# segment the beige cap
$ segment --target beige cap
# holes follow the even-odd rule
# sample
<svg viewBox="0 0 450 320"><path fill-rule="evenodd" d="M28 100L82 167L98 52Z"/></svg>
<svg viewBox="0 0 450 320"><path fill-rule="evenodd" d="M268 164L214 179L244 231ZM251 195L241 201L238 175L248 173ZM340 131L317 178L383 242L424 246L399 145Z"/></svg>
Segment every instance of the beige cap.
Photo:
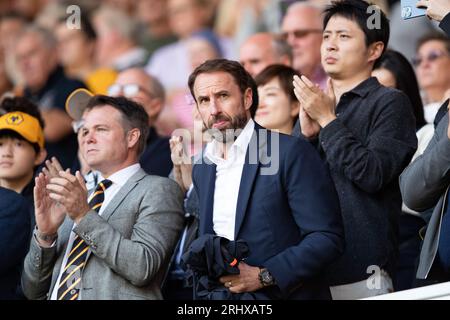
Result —
<svg viewBox="0 0 450 320"><path fill-rule="evenodd" d="M66 100L65 107L67 112L71 118L77 121L80 120L87 105L89 100L95 95L88 90L83 88L80 88L75 90L70 94Z"/></svg>

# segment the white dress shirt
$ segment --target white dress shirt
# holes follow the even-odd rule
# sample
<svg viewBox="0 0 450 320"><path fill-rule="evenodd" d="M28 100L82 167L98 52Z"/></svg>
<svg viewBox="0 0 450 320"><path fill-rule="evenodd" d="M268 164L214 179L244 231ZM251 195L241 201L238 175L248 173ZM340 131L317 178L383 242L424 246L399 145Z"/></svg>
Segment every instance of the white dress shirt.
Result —
<svg viewBox="0 0 450 320"><path fill-rule="evenodd" d="M226 238L230 240L234 240L235 225L237 204L242 173L248 146L254 132L254 121L250 119L239 136L232 145L227 147L227 159L224 159L222 155L221 143L214 140L206 145L205 156L216 165L216 174L213 211L213 229L217 235Z"/></svg>
<svg viewBox="0 0 450 320"><path fill-rule="evenodd" d="M138 172L141 167L139 163L135 164L120 170L111 175L111 176L107 178L113 182L111 186L105 190L104 195L104 200L99 212L101 216L105 209L110 202L117 193L123 186L134 174ZM61 267L58 278L52 291L51 300L57 300L57 296L59 284L62 274L67 263L69 253L70 253L74 239L77 235L72 231L70 235L69 240L63 261ZM100 176L99 175L99 182L105 179ZM76 224L74 223L72 230L76 227ZM89 201L91 197L89 197L88 202Z"/></svg>

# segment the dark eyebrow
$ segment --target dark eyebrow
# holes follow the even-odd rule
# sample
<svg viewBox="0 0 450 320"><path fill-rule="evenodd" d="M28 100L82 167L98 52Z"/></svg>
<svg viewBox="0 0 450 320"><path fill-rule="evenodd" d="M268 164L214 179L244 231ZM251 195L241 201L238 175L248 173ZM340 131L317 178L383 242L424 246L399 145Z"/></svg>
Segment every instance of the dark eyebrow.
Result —
<svg viewBox="0 0 450 320"><path fill-rule="evenodd" d="M338 30L334 32L336 33L351 33L349 32L351 31L347 30L343 29L345 30ZM322 33L326 34L324 33L331 33L333 32L329 30L326 30Z"/></svg>
<svg viewBox="0 0 450 320"><path fill-rule="evenodd" d="M197 101L201 101L199 100L210 98L207 96L199 96L195 99L197 99Z"/></svg>
<svg viewBox="0 0 450 320"><path fill-rule="evenodd" d="M226 94L229 94L229 91L225 90L221 90L221 91L215 93L216 97L218 95Z"/></svg>
<svg viewBox="0 0 450 320"><path fill-rule="evenodd" d="M93 126L92 125L91 129L97 129L95 128L104 127L109 128L111 127L106 124L97 124ZM90 130L87 128L83 125L81 126L79 130Z"/></svg>

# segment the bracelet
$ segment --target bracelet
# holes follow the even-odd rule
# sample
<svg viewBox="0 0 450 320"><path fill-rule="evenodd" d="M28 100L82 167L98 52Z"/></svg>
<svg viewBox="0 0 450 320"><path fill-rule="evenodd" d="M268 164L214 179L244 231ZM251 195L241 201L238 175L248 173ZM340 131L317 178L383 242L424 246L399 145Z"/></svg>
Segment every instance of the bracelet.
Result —
<svg viewBox="0 0 450 320"><path fill-rule="evenodd" d="M47 242L53 242L57 239L58 235L57 233L51 234L45 234L39 231L39 230L36 225L35 232L36 236L41 240Z"/></svg>

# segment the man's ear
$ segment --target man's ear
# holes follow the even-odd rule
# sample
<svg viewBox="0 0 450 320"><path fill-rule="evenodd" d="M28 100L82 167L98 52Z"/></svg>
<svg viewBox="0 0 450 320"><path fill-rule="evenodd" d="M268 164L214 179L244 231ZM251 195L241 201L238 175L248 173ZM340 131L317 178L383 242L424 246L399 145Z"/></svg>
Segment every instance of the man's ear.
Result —
<svg viewBox="0 0 450 320"><path fill-rule="evenodd" d="M138 142L141 135L141 133L139 129L138 128L134 128L130 130L129 129L127 136L128 148L130 148L130 149L137 145Z"/></svg>
<svg viewBox="0 0 450 320"><path fill-rule="evenodd" d="M46 149L42 148L41 148L39 152L37 154L35 158L34 165L34 166L38 166L44 162L47 156L47 152Z"/></svg>
<svg viewBox="0 0 450 320"><path fill-rule="evenodd" d="M251 88L247 88L244 94L244 100L245 110L248 111L249 111L251 106L252 106L253 100L253 92Z"/></svg>
<svg viewBox="0 0 450 320"><path fill-rule="evenodd" d="M368 58L368 62L370 63L374 62L373 63L383 54L384 47L384 43L380 41L373 43L369 46L368 51L369 55Z"/></svg>

